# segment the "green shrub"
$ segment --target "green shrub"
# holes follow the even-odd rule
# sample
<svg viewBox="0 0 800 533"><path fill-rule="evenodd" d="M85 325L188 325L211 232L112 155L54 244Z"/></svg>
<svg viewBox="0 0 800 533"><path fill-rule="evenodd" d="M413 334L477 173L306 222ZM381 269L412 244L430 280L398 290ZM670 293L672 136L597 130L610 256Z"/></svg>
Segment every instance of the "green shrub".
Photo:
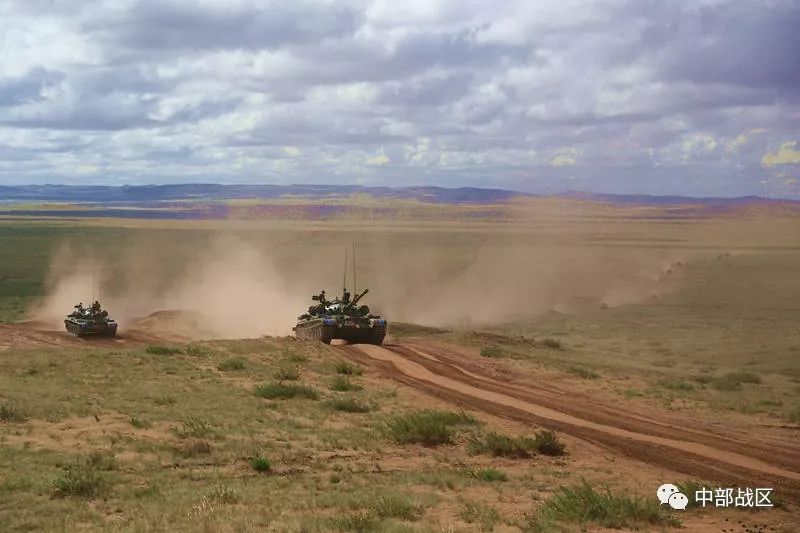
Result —
<svg viewBox="0 0 800 533"><path fill-rule="evenodd" d="M329 406L338 411L353 413L365 413L371 410L370 406L354 398L336 398L327 402Z"/></svg>
<svg viewBox="0 0 800 533"><path fill-rule="evenodd" d="M294 366L282 366L277 369L273 375L274 379L283 380L295 381L300 379L300 371L298 367Z"/></svg>
<svg viewBox="0 0 800 533"><path fill-rule="evenodd" d="M497 346L485 346L480 348L480 354L482 357L493 358L499 358L504 357L505 353L503 349Z"/></svg>
<svg viewBox="0 0 800 533"><path fill-rule="evenodd" d="M482 439L478 438L471 441L469 448L471 453L476 453L489 454L497 457L520 458L529 458L536 449L536 440L524 437L513 437L493 432L489 432Z"/></svg>
<svg viewBox="0 0 800 533"><path fill-rule="evenodd" d="M572 365L567 367L566 371L571 374L584 379L596 379L600 376L597 372L585 366L576 365Z"/></svg>
<svg viewBox="0 0 800 533"><path fill-rule="evenodd" d="M181 348L173 346L154 345L150 345L146 347L146 352L150 354L157 355L171 355L183 353L182 352Z"/></svg>
<svg viewBox="0 0 800 533"><path fill-rule="evenodd" d="M565 447L564 443L560 441L555 433L550 430L542 430L537 432L534 439L534 448L541 454L551 456L560 456L565 454Z"/></svg>
<svg viewBox="0 0 800 533"><path fill-rule="evenodd" d="M107 479L102 475L101 470L94 462L95 460L88 458L82 458L67 466L63 474L53 482L53 492L56 497L72 497L95 498L100 496L106 493L109 487Z"/></svg>
<svg viewBox="0 0 800 533"><path fill-rule="evenodd" d="M333 379L330 386L331 390L340 392L355 391L362 390L363 386L360 385L351 381L348 377L340 375L336 375Z"/></svg>
<svg viewBox="0 0 800 533"><path fill-rule="evenodd" d="M236 356L223 360L217 367L218 370L223 371L236 371L246 369L247 359L241 356Z"/></svg>
<svg viewBox="0 0 800 533"><path fill-rule="evenodd" d="M268 459L261 456L256 456L251 459L250 464L253 470L260 473L265 473L271 471L272 466L270 461Z"/></svg>
<svg viewBox="0 0 800 533"><path fill-rule="evenodd" d="M654 497L645 498L612 492L608 487L597 491L584 480L580 485L573 487L563 487L559 489L541 505L536 514L528 517L526 527L529 531L555 530L558 522L569 522L583 525L594 524L604 528L623 529L640 529L644 526L680 526L680 521L658 505L658 501Z"/></svg>
<svg viewBox="0 0 800 533"><path fill-rule="evenodd" d="M462 412L458 413L429 410L421 410L401 415L394 416L385 424L388 434L392 440L399 444L421 444L427 446L434 446L452 443L453 427L477 424L477 420L473 417Z"/></svg>
<svg viewBox="0 0 800 533"><path fill-rule="evenodd" d="M363 370L361 367L342 360L340 360L335 363L335 369L336 373L349 376L358 376L363 374Z"/></svg>
<svg viewBox="0 0 800 533"><path fill-rule="evenodd" d="M0 404L0 422L15 423L20 423L25 422L28 418L28 416L17 408L9 403Z"/></svg>
<svg viewBox="0 0 800 533"><path fill-rule="evenodd" d="M298 384L288 384L280 382L274 382L272 383L267 383L257 386L254 390L254 394L259 397L269 399L283 399L302 398L316 400L320 397L315 388L309 386Z"/></svg>
<svg viewBox="0 0 800 533"><path fill-rule="evenodd" d="M508 479L507 474L503 471L491 468L487 468L479 471L475 473L475 477L483 481L491 482L502 481L507 481Z"/></svg>

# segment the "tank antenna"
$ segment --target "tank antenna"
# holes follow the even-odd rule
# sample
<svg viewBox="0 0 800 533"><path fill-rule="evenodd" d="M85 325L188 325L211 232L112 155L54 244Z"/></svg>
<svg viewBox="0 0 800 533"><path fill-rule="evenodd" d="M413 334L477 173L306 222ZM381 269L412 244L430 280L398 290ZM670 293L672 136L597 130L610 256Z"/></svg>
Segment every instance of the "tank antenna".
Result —
<svg viewBox="0 0 800 533"><path fill-rule="evenodd" d="M346 275L347 267L348 251L346 247L345 248L344 268L343 273L343 296L346 289Z"/></svg>
<svg viewBox="0 0 800 533"><path fill-rule="evenodd" d="M358 294L356 279L356 260L355 245L355 241L353 241L352 246L352 252L353 274L353 282L354 294Z"/></svg>

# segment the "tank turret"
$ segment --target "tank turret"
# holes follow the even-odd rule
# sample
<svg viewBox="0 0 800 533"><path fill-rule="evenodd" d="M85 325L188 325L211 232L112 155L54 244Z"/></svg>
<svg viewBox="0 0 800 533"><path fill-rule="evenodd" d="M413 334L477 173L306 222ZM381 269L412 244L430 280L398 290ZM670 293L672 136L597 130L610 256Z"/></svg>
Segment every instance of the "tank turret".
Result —
<svg viewBox="0 0 800 533"><path fill-rule="evenodd" d="M381 316L370 314L370 308L365 305L357 306L359 302L370 290L365 289L353 298L345 288L341 296L329 301L324 299L324 290L318 295L312 296L312 300L320 303L310 307L308 313L300 316L296 325L293 329L297 338L302 339L315 339L329 344L333 339L341 339L353 343L382 344L386 334L387 322Z"/></svg>
<svg viewBox="0 0 800 533"><path fill-rule="evenodd" d="M66 316L65 323L65 327L68 332L77 337L90 336L115 336L118 328L117 322L110 317L107 311L103 309L99 301L95 300L93 304L87 308L83 306L82 302L74 306L75 310Z"/></svg>

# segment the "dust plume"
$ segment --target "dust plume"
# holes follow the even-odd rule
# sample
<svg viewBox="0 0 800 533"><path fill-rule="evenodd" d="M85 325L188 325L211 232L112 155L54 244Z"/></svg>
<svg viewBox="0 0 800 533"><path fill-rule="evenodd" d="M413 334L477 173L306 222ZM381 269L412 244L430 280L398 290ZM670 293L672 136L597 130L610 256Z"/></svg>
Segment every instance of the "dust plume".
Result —
<svg viewBox="0 0 800 533"><path fill-rule="evenodd" d="M568 312L592 311L601 308L655 300L675 289L677 276L669 278L670 267L675 261L669 252L656 253L610 252L600 247L540 246L502 246L486 244L475 249L470 257L454 262L444 254L435 254L424 261L416 261L410 257L397 257L382 270L384 274L377 283L385 303L379 307L395 320L444 327L452 326L471 327L525 320L549 311Z"/></svg>
<svg viewBox="0 0 800 533"><path fill-rule="evenodd" d="M341 289L343 251L358 239L358 288L371 288L363 302L390 320L444 327L478 327L527 320L541 313L595 311L602 307L657 300L675 288L680 275L672 272L677 261L687 259L686 249L677 254L668 248L607 241L625 235L617 228L604 229L595 224L572 227L562 221L531 221L533 228L511 233L502 228L477 232L431 228L353 233L343 230L319 232L309 231L229 233L218 231L195 231L141 234L100 248L102 252L80 241L65 244L52 257L45 298L32 312L33 318L60 330L64 316L78 301L87 304L96 297L120 323L121 332L157 330L187 338L227 337L232 338L290 334L297 317L312 303L309 296L324 288L331 296Z"/></svg>
<svg viewBox="0 0 800 533"><path fill-rule="evenodd" d="M77 245L66 245L54 255L47 284L47 296L31 312L32 318L59 328L65 315L78 302L88 303L98 298L118 321L123 332L142 323L149 325L167 320L171 323L159 325L162 330L174 329L186 337L246 337L289 334L298 312L306 306L304 296L298 291L290 291L285 279L280 276L266 251L244 241L226 238L210 242L167 263L157 257L169 243L163 243L156 249L152 243L130 244L120 255L97 256ZM143 322L142 318L162 310L184 310L186 315L161 314Z"/></svg>

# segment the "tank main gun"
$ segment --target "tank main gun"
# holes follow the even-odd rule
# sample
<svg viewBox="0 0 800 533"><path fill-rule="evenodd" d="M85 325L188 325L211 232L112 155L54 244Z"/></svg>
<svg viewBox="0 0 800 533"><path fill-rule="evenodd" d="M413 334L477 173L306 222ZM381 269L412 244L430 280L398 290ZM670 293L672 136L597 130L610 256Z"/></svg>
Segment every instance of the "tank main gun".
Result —
<svg viewBox="0 0 800 533"><path fill-rule="evenodd" d="M343 307L343 312L348 312L353 309L360 299L368 293L370 289L365 289L357 295L347 304Z"/></svg>

